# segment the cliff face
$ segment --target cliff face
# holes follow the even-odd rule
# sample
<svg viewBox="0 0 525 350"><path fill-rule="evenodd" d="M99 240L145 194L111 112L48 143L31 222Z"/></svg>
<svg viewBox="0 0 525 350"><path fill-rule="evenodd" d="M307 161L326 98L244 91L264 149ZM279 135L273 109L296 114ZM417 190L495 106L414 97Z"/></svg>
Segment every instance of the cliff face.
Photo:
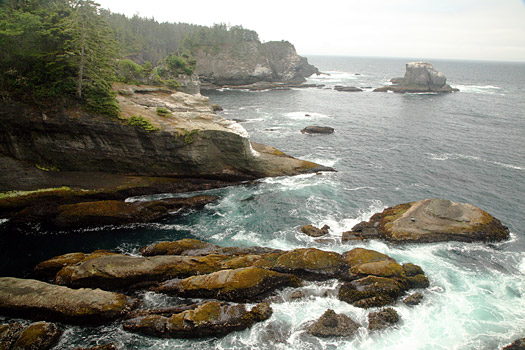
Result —
<svg viewBox="0 0 525 350"><path fill-rule="evenodd" d="M197 61L196 72L203 81L221 86L226 85L246 85L261 81L274 82L301 83L305 81L305 77L318 73L318 69L308 63L307 59L298 55L293 45L286 41L261 43L257 41L239 43L234 46L223 46L218 51L208 52L203 49L198 50L195 55Z"/></svg>
<svg viewBox="0 0 525 350"><path fill-rule="evenodd" d="M41 178L64 172L88 172L173 177L212 178L230 180L246 180L270 176L289 175L326 169L316 164L291 158L272 148L255 145L258 151L254 149L245 130L237 123L224 119L213 112L207 98L197 95L190 95L179 92L174 94L157 88L127 88L122 89L118 99L123 110L121 120L115 120L72 111L45 113L24 105L0 102L0 118L2 125L0 132L0 164L4 167L0 179L0 189L7 190L23 187L24 181L34 182L37 188ZM143 127L127 125L130 117L140 115L158 130L148 132ZM169 115L160 116L155 112L158 107L168 110Z"/></svg>

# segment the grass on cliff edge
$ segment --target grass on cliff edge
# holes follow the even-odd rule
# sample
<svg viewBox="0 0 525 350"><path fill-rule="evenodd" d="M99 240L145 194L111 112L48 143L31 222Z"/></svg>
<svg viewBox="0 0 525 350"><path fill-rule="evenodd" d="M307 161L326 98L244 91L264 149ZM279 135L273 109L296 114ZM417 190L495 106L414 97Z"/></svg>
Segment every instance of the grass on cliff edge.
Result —
<svg viewBox="0 0 525 350"><path fill-rule="evenodd" d="M63 187L55 188L48 188L35 190L27 191L15 190L17 191L9 191L1 193L0 194L0 199L4 199L18 197L32 194L39 193L57 191L71 191L71 188L67 186L61 186Z"/></svg>

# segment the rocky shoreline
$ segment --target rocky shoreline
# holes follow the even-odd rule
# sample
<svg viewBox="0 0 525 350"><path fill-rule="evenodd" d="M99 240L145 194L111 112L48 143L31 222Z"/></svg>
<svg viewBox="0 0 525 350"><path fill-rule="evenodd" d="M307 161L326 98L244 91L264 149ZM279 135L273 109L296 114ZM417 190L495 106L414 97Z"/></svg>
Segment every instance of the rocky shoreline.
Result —
<svg viewBox="0 0 525 350"><path fill-rule="evenodd" d="M70 253L42 262L35 267L35 276L50 281L4 277L0 278L0 314L5 316L24 317L35 321L58 322L60 330L68 324L106 324L120 321L126 331L164 338L173 337L177 338L219 336L247 328L272 316L271 302L279 302L271 296L277 291L287 288L300 290L306 281L338 280L340 287L337 298L363 309L396 304L402 296L413 289L427 288L430 282L420 267L409 263L400 264L385 254L362 248L356 248L342 254L311 248L284 251L260 247L223 247L192 239L184 239L179 241L157 243L141 248L142 256L129 256L106 251L98 251L91 253ZM164 309L147 309L141 299L140 289L177 296L181 302ZM194 298L206 299L196 304L191 302ZM250 309L243 303L257 303ZM0 329L14 328L13 323ZM304 293L290 300L306 297Z"/></svg>

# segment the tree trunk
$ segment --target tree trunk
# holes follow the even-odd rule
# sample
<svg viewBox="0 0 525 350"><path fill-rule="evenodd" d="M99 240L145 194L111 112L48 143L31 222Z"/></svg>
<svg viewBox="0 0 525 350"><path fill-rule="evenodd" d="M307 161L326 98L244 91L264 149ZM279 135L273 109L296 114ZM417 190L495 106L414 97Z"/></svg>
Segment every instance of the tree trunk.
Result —
<svg viewBox="0 0 525 350"><path fill-rule="evenodd" d="M84 67L85 45L85 22L84 15L82 12L81 17L82 30L81 33L81 50L80 57L79 72L77 88L77 96L80 100L82 97L82 93L83 73Z"/></svg>

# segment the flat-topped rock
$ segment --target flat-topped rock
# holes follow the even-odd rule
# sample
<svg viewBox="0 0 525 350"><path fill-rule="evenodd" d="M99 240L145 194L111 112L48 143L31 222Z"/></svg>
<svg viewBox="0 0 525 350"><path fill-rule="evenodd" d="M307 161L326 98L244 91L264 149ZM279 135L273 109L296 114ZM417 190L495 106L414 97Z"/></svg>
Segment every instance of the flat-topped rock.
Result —
<svg viewBox="0 0 525 350"><path fill-rule="evenodd" d="M153 315L134 318L126 321L123 326L125 330L132 332L139 333L151 336L165 338L192 338L212 336L219 336L227 334L231 332L245 329L257 322L263 321L271 316L272 310L269 304L263 303L257 304L249 312L243 304L231 305L212 301L204 304L194 309L175 314L169 317L158 315Z"/></svg>
<svg viewBox="0 0 525 350"><path fill-rule="evenodd" d="M109 292L98 289L72 289L67 287L50 284L36 280L7 277L0 277L0 314L17 317L26 317L30 319L76 323L99 324L113 320L123 316L133 307L135 301L131 298L122 294Z"/></svg>
<svg viewBox="0 0 525 350"><path fill-rule="evenodd" d="M444 92L455 92L460 90L450 87L446 82L446 78L444 74L435 70L431 64L427 62L411 62L406 64L406 72L404 78L395 78L391 79L392 85L385 86L374 90L376 92L381 92L390 91L404 93Z"/></svg>
<svg viewBox="0 0 525 350"><path fill-rule="evenodd" d="M463 241L467 242L482 241L501 241L509 238L509 229L487 212L470 204L453 202L449 200L437 198L402 204L386 209L381 213L374 214L368 222L361 222L350 231L343 233L342 242L359 239L378 238L397 243L412 242Z"/></svg>
<svg viewBox="0 0 525 350"><path fill-rule="evenodd" d="M195 298L211 298L230 301L246 301L253 300L282 287L291 286L297 286L301 285L301 280L293 275L281 273L261 268L251 267L244 268L223 270L205 275L193 276L182 280L178 279L166 281L154 290L161 292L176 295L176 296Z"/></svg>
<svg viewBox="0 0 525 350"><path fill-rule="evenodd" d="M335 128L324 126L307 126L301 130L301 133L306 134L333 134L335 130L333 129Z"/></svg>

